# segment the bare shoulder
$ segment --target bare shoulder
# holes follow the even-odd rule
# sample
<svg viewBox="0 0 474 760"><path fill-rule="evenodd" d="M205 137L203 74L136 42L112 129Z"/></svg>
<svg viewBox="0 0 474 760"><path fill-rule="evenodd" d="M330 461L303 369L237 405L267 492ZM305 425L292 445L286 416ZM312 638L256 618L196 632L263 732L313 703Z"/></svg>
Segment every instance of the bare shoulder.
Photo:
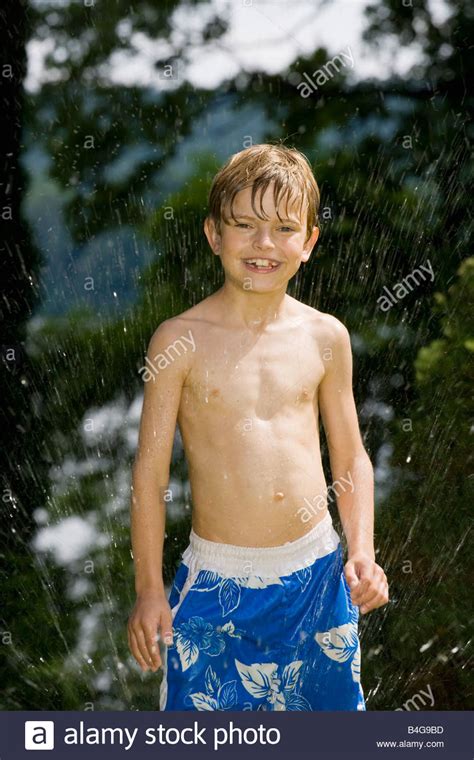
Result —
<svg viewBox="0 0 474 760"><path fill-rule="evenodd" d="M319 319L316 322L315 328L325 339L327 341L333 344L337 344L350 342L350 337L349 332L344 323L333 315L328 313L318 312Z"/></svg>
<svg viewBox="0 0 474 760"><path fill-rule="evenodd" d="M319 347L331 347L337 345L350 345L350 334L345 324L333 315L316 309L305 304L301 304L300 315L303 319L306 326L318 343Z"/></svg>
<svg viewBox="0 0 474 760"><path fill-rule="evenodd" d="M173 318L162 320L149 339L148 350L149 354L154 351L164 347L174 340L177 335L177 326Z"/></svg>
<svg viewBox="0 0 474 760"><path fill-rule="evenodd" d="M338 394L342 388L341 383L342 378L350 378L352 373L352 352L350 334L344 323L333 315L308 307L309 311L306 312L306 331L311 335L315 349L321 360L324 368L324 378L337 378ZM323 389L323 383L321 378L320 393Z"/></svg>
<svg viewBox="0 0 474 760"><path fill-rule="evenodd" d="M192 331L201 323L206 320L207 309L204 306L206 299L181 313L162 321L156 329L150 340L150 345L159 346L165 343L171 343L186 337L191 338Z"/></svg>

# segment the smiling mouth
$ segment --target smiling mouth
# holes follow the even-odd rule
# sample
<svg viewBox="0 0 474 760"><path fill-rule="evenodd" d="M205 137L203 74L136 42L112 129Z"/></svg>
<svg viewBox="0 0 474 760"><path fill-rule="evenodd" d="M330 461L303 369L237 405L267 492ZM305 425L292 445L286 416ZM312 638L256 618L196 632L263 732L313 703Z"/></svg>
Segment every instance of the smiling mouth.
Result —
<svg viewBox="0 0 474 760"><path fill-rule="evenodd" d="M247 259L243 260L246 267L250 270L256 272L266 273L274 271L279 268L282 262L279 262L271 259L257 258Z"/></svg>

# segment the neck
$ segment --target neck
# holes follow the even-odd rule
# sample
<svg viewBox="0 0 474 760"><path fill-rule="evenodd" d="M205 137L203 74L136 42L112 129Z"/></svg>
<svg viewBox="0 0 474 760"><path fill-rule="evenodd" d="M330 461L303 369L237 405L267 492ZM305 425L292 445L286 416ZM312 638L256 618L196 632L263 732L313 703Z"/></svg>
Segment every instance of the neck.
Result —
<svg viewBox="0 0 474 760"><path fill-rule="evenodd" d="M259 330L268 324L279 320L285 313L287 309L287 301L286 288L266 293L260 293L243 290L240 284L236 285L227 279L221 289L217 291L216 295L225 306L224 315L224 320L230 323L251 329Z"/></svg>

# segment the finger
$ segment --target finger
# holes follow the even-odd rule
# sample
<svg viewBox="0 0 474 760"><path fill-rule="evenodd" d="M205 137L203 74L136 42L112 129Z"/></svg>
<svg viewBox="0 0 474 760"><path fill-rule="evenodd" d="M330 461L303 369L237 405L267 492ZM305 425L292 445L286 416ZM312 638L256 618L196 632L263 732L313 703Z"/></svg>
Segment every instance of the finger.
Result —
<svg viewBox="0 0 474 760"><path fill-rule="evenodd" d="M359 584L354 590L351 594L351 598L354 604L360 604L362 600L366 595L370 587L370 581L366 580L360 580Z"/></svg>
<svg viewBox="0 0 474 760"><path fill-rule="evenodd" d="M377 602L374 606L374 608L383 606L388 603L389 599L388 583L387 585L386 583L382 585L382 587L380 597Z"/></svg>
<svg viewBox="0 0 474 760"><path fill-rule="evenodd" d="M142 657L148 667L150 669L153 665L152 659L148 650L146 642L145 635L143 628L139 628L135 630L135 634L138 646Z"/></svg>
<svg viewBox="0 0 474 760"><path fill-rule="evenodd" d="M379 598L381 599L382 597L381 593L378 590L373 593L366 594L359 604L360 613L364 614L375 606Z"/></svg>
<svg viewBox="0 0 474 760"><path fill-rule="evenodd" d="M161 636L164 642L167 646L171 646L173 643L173 620L171 612L163 612L161 616L160 624L160 628Z"/></svg>
<svg viewBox="0 0 474 760"><path fill-rule="evenodd" d="M142 655L135 633L131 630L130 635L132 652L137 662L145 673L149 669L147 664L145 660Z"/></svg>
<svg viewBox="0 0 474 760"><path fill-rule="evenodd" d="M154 659L155 652L152 649L153 645L156 644L156 632L153 634L153 628L148 624L142 624L141 629L137 638L141 646L141 650L144 655L147 662L151 670L156 671L156 665Z"/></svg>
<svg viewBox="0 0 474 760"><path fill-rule="evenodd" d="M157 642L157 638L156 629L151 626L143 626L143 627L148 654L151 660L153 665L152 669L155 671L161 666L161 659Z"/></svg>
<svg viewBox="0 0 474 760"><path fill-rule="evenodd" d="M359 575L361 582L371 582L376 578L377 574L376 570L377 566L375 564L371 563L366 564L364 563L361 569L360 575Z"/></svg>
<svg viewBox="0 0 474 760"><path fill-rule="evenodd" d="M370 590L373 582L373 571L368 570L367 568L363 568L361 572L359 584L352 594L352 599L354 603L359 605Z"/></svg>
<svg viewBox="0 0 474 760"><path fill-rule="evenodd" d="M359 599L358 604L362 604L366 603L374 598L378 594L382 591L383 587L383 583L375 578L372 578L369 582L367 586L362 589L359 595Z"/></svg>
<svg viewBox="0 0 474 760"><path fill-rule="evenodd" d="M349 586L351 590L356 587L359 582L359 580L354 567L353 563L347 563L344 569L346 579Z"/></svg>
<svg viewBox="0 0 474 760"><path fill-rule="evenodd" d="M360 608L360 612L364 614L372 609L374 609L383 605L388 601L388 593L384 586L383 586L377 590L377 592L363 602Z"/></svg>

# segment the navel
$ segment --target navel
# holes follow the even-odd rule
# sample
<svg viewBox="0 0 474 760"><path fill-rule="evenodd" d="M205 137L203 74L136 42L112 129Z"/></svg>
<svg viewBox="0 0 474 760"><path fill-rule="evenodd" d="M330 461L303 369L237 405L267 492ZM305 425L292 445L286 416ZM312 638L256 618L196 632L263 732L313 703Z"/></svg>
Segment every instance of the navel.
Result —
<svg viewBox="0 0 474 760"><path fill-rule="evenodd" d="M274 496L274 499L280 501L283 499L284 499L284 493L280 491L278 492L276 492Z"/></svg>

